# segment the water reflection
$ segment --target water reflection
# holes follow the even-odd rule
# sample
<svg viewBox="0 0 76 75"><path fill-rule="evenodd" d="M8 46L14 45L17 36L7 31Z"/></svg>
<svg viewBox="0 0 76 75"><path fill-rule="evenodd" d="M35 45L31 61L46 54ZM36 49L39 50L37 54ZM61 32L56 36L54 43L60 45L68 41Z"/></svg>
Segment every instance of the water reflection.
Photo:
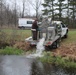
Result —
<svg viewBox="0 0 76 75"><path fill-rule="evenodd" d="M33 61L32 68L32 74L30 75L45 75L44 70L43 64L40 62L35 61L34 63Z"/></svg>
<svg viewBox="0 0 76 75"><path fill-rule="evenodd" d="M76 75L76 71L71 69L62 69L61 67L53 65L47 64L43 64L39 62L34 62L32 65L32 75Z"/></svg>
<svg viewBox="0 0 76 75"><path fill-rule="evenodd" d="M28 59L24 56L0 56L0 75L76 75L76 72L74 68L74 70L70 69L62 69L61 67L49 64L44 63L46 64L44 64L39 61L35 59L29 59L31 58Z"/></svg>

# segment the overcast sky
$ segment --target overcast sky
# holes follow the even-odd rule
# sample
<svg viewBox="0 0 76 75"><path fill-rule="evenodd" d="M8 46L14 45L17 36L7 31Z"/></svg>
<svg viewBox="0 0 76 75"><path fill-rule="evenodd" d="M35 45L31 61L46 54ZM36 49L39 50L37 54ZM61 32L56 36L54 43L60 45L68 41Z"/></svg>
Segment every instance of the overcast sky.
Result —
<svg viewBox="0 0 76 75"><path fill-rule="evenodd" d="M35 11L33 7L29 4L28 0L26 0L26 1L25 14L27 13L28 14L35 15L36 12ZM17 4L17 9L20 13L22 10L22 0L16 0ZM15 0L6 0L6 3L9 4L11 9L15 8L14 7ZM43 8L41 5L39 12L41 12L41 11ZM35 3L35 0L30 0L34 3ZM45 1L43 0L39 0L43 3Z"/></svg>
<svg viewBox="0 0 76 75"><path fill-rule="evenodd" d="M25 0L26 1L25 8L25 15L35 15L36 13L34 9L29 3L28 1L30 1L28 0ZM22 2L23 0L16 0L17 4L17 9L20 13L22 10ZM15 4L15 0L5 0L7 4L11 5L10 6L10 9L13 9L15 5L13 4ZM44 9L41 5L39 12L40 13L42 13L42 11L40 10ZM30 0L31 1L35 4L35 1L37 0ZM65 9L63 12L64 16L66 13ZM44 0L39 0L43 3L44 3ZM66 3L68 1L63 2ZM57 0L54 1L57 2ZM57 10L57 12L58 12L58 11Z"/></svg>

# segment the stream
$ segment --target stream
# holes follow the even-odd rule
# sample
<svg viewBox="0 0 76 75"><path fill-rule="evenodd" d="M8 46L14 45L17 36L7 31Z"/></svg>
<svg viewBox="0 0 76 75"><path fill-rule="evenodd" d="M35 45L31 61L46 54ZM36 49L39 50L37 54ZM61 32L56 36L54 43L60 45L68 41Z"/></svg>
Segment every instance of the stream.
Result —
<svg viewBox="0 0 76 75"><path fill-rule="evenodd" d="M0 56L0 75L76 75L76 71L74 70L69 69L69 70L61 68L58 66L56 66L49 64L46 63L44 64L34 58L27 58L24 56L19 56L13 55L9 56L8 55L4 56Z"/></svg>

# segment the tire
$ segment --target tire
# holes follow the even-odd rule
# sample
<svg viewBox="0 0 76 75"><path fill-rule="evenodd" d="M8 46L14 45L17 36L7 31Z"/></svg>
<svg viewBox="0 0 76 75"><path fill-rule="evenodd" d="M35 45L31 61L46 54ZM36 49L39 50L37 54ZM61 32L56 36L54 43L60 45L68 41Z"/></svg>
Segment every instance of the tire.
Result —
<svg viewBox="0 0 76 75"><path fill-rule="evenodd" d="M55 49L58 48L60 45L60 41L58 40L54 42L52 46L54 50Z"/></svg>
<svg viewBox="0 0 76 75"><path fill-rule="evenodd" d="M68 37L67 33L65 36L64 34L64 38L67 38Z"/></svg>
<svg viewBox="0 0 76 75"><path fill-rule="evenodd" d="M67 38L68 36L68 29L66 33L64 36L64 38Z"/></svg>
<svg viewBox="0 0 76 75"><path fill-rule="evenodd" d="M25 28L26 27L22 27L23 31Z"/></svg>
<svg viewBox="0 0 76 75"><path fill-rule="evenodd" d="M50 51L51 48L52 50L52 46L45 46L45 50Z"/></svg>

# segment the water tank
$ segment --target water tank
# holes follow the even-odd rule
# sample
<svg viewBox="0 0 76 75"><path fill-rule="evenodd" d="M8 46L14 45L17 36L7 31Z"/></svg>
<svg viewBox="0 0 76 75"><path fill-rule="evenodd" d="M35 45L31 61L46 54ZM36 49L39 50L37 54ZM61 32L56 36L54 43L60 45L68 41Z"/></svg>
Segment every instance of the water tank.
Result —
<svg viewBox="0 0 76 75"><path fill-rule="evenodd" d="M47 40L51 40L54 39L55 35L55 27L48 27L48 29Z"/></svg>

